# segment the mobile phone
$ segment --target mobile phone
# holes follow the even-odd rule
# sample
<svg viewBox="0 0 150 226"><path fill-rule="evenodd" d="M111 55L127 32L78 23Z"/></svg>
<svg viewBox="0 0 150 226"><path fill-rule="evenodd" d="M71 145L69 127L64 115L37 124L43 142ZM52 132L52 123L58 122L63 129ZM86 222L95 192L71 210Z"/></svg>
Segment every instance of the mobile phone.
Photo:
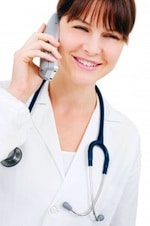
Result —
<svg viewBox="0 0 150 226"><path fill-rule="evenodd" d="M40 59L40 64L39 73L41 77L45 80L53 79L54 76L57 70L58 70L58 66L57 62L51 62L44 59ZM49 34L53 36L58 40L58 17L57 13L54 13L49 20L47 24L46 28L44 32L45 33ZM51 54L50 52L49 54Z"/></svg>

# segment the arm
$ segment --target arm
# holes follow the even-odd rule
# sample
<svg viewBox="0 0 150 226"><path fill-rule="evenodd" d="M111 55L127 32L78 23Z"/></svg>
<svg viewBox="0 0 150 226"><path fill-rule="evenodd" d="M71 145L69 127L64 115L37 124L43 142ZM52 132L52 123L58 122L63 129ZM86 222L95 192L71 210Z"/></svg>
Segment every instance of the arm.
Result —
<svg viewBox="0 0 150 226"><path fill-rule="evenodd" d="M11 152L15 148L21 145L25 142L31 123L29 111L25 104L30 97L39 87L43 79L39 75L39 68L33 61L35 57L37 57L52 61L57 60L54 57L58 59L60 58L60 53L56 50L59 44L52 36L43 33L45 27L44 23L38 31L33 34L24 45L24 46L17 51L14 55L14 60L12 78L10 83L6 89L0 89L0 161L7 157L8 153ZM54 56L47 54L47 52L51 52Z"/></svg>
<svg viewBox="0 0 150 226"><path fill-rule="evenodd" d="M25 140L29 130L31 126L30 114L27 107L21 102L17 99L9 94L7 91L2 88L0 88L0 161L1 161L7 157L8 153L14 149L14 148L23 144Z"/></svg>

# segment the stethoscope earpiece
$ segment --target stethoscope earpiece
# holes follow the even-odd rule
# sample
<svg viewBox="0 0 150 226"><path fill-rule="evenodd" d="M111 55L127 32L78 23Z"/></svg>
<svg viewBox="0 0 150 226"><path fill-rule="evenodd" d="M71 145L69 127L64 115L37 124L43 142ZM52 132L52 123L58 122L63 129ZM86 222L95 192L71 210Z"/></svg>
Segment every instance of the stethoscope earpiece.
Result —
<svg viewBox="0 0 150 226"><path fill-rule="evenodd" d="M14 166L19 163L22 157L22 152L18 147L16 148L12 151L10 152L7 158L2 161L1 162L2 165L6 167L10 167Z"/></svg>

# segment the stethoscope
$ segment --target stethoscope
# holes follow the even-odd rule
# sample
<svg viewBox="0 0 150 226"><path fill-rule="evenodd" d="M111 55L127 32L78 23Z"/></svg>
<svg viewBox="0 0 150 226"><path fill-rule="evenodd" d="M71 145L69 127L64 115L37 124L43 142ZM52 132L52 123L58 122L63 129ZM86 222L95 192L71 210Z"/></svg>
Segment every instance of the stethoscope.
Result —
<svg viewBox="0 0 150 226"><path fill-rule="evenodd" d="M89 146L88 151L88 160L89 174L90 188L91 204L89 208L84 212L83 213L79 213L73 210L72 206L67 202L63 202L62 206L67 210L79 216L84 216L88 215L92 212L96 221L103 221L104 219L104 215L100 214L97 216L95 212L95 206L100 195L101 194L104 182L105 176L107 174L109 163L109 153L105 145L104 144L104 135L103 137L104 129L104 105L102 96L100 91L97 86L95 86L96 92L97 93L100 104L100 123L98 135L97 140L92 141ZM93 151L95 146L98 146L101 150L103 152L104 158L102 173L102 178L96 195L94 199L93 194L93 187L92 176L93 156ZM2 161L1 162L2 165L6 167L12 167L18 164L22 158L22 152L20 148L16 147L13 151L10 152L7 158ZM39 88L35 93L30 103L29 107L29 111L31 112L38 96L42 87L44 86L45 80L44 80Z"/></svg>
<svg viewBox="0 0 150 226"><path fill-rule="evenodd" d="M89 208L84 212L83 213L79 213L73 210L72 206L67 202L63 202L62 207L69 211L70 211L76 215L80 216L84 216L88 215L92 212L96 221L103 221L105 217L104 216L103 214L99 214L97 217L95 210L95 206L101 194L104 183L105 175L107 174L109 163L109 153L105 145L104 144L104 135L103 137L104 131L104 104L102 96L100 91L97 86L95 86L96 92L97 93L100 104L100 123L98 135L97 140L92 141L89 146L88 151L88 160L89 174L90 190L91 204ZM93 194L93 186L92 175L93 157L93 151L95 146L98 146L101 150L103 152L104 158L102 173L102 178L100 183L99 188L95 197L94 199Z"/></svg>

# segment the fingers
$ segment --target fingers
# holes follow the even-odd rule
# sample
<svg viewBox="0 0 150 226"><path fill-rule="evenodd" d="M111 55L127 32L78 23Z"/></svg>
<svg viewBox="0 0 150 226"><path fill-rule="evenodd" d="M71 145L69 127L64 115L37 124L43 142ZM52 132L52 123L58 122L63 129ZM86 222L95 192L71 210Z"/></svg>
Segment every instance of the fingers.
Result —
<svg viewBox="0 0 150 226"><path fill-rule="evenodd" d="M59 40L55 40L57 39L51 35L44 33L34 33L33 36L34 39L35 37L35 40L40 40L48 43L56 47L57 47L61 44L57 41Z"/></svg>
<svg viewBox="0 0 150 226"><path fill-rule="evenodd" d="M57 39L49 34L43 33L46 27L46 25L44 22L40 27L37 32L34 33L35 37L37 36L37 38L43 40L43 41L51 43L53 45L58 46L59 44L58 40L55 40Z"/></svg>
<svg viewBox="0 0 150 226"><path fill-rule="evenodd" d="M26 56L24 56L24 62L28 63L30 61L34 58L36 57L44 59L51 62L55 62L58 58L56 58L53 54L39 50L29 50L26 54Z"/></svg>
<svg viewBox="0 0 150 226"><path fill-rule="evenodd" d="M33 60L33 58L37 57L42 58L46 60L54 62L55 61L62 58L58 50L58 48L60 44L54 37L48 34L44 33L42 33L44 30L46 26L45 24L42 24L38 31L34 33L33 34L27 41L23 47L22 50L23 55L26 63Z"/></svg>
<svg viewBox="0 0 150 226"><path fill-rule="evenodd" d="M44 22L37 31L39 33L43 33L46 27L46 24Z"/></svg>
<svg viewBox="0 0 150 226"><path fill-rule="evenodd" d="M40 50L42 54L44 52L47 54L51 53L55 59L53 60L57 59L60 59L61 57L60 53L58 52L58 48L56 48L60 45L53 45L50 43L46 42L42 40L39 40L33 44L33 49L38 50Z"/></svg>

